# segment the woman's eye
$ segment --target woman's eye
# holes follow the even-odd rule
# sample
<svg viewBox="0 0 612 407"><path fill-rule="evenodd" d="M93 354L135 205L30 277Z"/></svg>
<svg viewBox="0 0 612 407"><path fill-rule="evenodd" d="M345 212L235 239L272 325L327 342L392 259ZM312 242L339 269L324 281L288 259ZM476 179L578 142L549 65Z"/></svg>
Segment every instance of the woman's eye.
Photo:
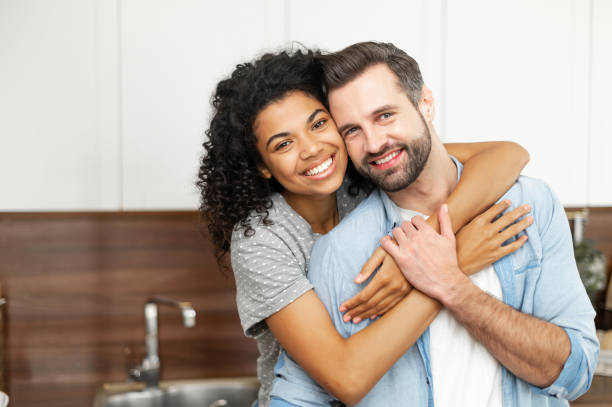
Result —
<svg viewBox="0 0 612 407"><path fill-rule="evenodd" d="M317 121L313 126L314 129L322 127L327 121L327 119L320 119L322 120Z"/></svg>
<svg viewBox="0 0 612 407"><path fill-rule="evenodd" d="M277 151L286 147L291 143L289 142L291 141L287 140L280 143L276 146L275 151Z"/></svg>

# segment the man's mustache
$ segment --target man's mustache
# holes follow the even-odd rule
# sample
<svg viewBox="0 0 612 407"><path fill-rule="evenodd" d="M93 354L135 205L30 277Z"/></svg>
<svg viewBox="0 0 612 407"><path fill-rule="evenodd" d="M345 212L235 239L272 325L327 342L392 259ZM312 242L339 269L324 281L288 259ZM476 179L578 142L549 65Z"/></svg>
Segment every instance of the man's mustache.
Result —
<svg viewBox="0 0 612 407"><path fill-rule="evenodd" d="M408 150L408 146L402 143L397 144L384 146L382 149L375 153L369 153L363 158L362 162L364 166L369 164L376 159L379 159L386 154L391 151L396 150L399 148L401 149Z"/></svg>

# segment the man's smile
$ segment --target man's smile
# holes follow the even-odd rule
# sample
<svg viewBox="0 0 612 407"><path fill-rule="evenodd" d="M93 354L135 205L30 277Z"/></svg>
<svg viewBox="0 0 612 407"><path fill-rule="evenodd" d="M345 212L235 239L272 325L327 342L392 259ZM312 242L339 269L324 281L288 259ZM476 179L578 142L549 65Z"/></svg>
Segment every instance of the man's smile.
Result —
<svg viewBox="0 0 612 407"><path fill-rule="evenodd" d="M404 151L403 147L389 152L380 157L375 160L370 160L369 165L379 170L383 170L389 168L393 166L398 162L401 157Z"/></svg>

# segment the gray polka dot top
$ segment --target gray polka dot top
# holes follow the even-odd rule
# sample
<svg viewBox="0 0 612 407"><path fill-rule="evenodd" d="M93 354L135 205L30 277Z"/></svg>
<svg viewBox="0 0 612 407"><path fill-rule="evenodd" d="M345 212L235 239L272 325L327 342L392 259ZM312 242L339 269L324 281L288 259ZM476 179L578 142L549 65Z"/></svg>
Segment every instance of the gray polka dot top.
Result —
<svg viewBox="0 0 612 407"><path fill-rule="evenodd" d="M274 377L273 372L280 350L280 345L267 326L265 319L286 306L312 288L306 276L310 253L317 235L312 230L308 222L292 209L279 193L272 195L273 204L268 217L273 223L267 226L263 225L261 216L255 213L251 217L251 225L255 231L254 235L246 237L243 230L235 230L232 235L231 250L231 261L236 283L237 295L237 306L242 327L246 335L254 338L257 342L260 355L257 361L258 376L261 386L259 393L259 407L267 407L269 403L269 395ZM348 183L346 179L337 194L338 208L340 219L353 209L365 196L352 197L348 193Z"/></svg>

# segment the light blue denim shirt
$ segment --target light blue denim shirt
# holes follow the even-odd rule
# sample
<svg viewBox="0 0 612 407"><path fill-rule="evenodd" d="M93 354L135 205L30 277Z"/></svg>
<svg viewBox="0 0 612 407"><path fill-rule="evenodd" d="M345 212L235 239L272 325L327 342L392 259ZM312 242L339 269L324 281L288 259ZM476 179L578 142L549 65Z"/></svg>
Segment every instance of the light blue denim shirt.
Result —
<svg viewBox="0 0 612 407"><path fill-rule="evenodd" d="M574 259L571 235L563 207L546 184L536 179L521 176L501 199L511 199L512 205L531 204L534 223L525 230L529 238L522 248L496 262L494 266L502 287L503 302L522 312L552 323L564 329L571 341L571 352L558 379L548 388L540 388L530 385L502 367L502 394L503 406L568 406L568 400L576 399L589 388L598 357L599 346L594 327L594 312L579 277ZM376 190L335 228L316 242L311 257L308 276L340 334L349 337L375 321L365 320L358 324L344 323L338 309L341 303L359 292L364 286L353 283L353 279L379 243L379 239L401 222L396 206L383 190ZM433 383L430 371L429 328L379 381L357 406L433 406ZM308 406L328 406L335 399L317 384L287 353L282 352L275 370L276 375L272 395L297 405ZM457 162L459 176L463 166Z"/></svg>

